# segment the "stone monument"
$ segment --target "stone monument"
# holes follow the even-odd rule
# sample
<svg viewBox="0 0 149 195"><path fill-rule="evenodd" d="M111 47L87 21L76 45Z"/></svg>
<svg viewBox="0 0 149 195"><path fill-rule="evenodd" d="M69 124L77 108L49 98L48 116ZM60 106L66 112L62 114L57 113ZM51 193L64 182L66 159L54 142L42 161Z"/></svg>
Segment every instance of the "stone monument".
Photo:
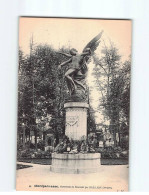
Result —
<svg viewBox="0 0 149 195"><path fill-rule="evenodd" d="M84 102L69 102L64 104L64 107L66 111L66 120L65 131L65 135L69 137L71 139L76 140L80 140L82 136L87 136L87 113L89 108L89 104L88 104Z"/></svg>
<svg viewBox="0 0 149 195"><path fill-rule="evenodd" d="M67 84L69 96L65 101L64 108L66 112L65 129L65 135L71 140L81 140L82 137L87 137L87 114L89 110L88 97L88 89L86 85L86 81L85 81L87 70L87 63L99 44L99 40L103 32L101 32L89 42L82 52L82 54L78 54L77 50L73 48L70 50L70 54L65 54L61 53L69 58L68 60L59 65L59 69L64 65L70 62L69 68L65 74L65 77ZM86 173L97 172L100 166L100 153L93 153L81 151L78 151L74 153L69 152L59 153L52 153L52 164L50 168L52 172L67 173Z"/></svg>

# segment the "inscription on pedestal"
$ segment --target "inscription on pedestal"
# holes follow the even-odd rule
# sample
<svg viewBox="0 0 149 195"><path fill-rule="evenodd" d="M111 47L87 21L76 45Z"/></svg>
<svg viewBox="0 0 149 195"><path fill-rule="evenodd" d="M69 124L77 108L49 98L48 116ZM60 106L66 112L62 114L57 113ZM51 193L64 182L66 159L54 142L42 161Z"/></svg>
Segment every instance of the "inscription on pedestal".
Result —
<svg viewBox="0 0 149 195"><path fill-rule="evenodd" d="M65 135L67 136L71 139L78 140L80 140L82 136L87 136L87 113L88 105L87 103L77 102L73 102L69 103L66 103L64 106L66 110L66 118Z"/></svg>
<svg viewBox="0 0 149 195"><path fill-rule="evenodd" d="M68 125L72 126L76 124L77 126L78 124L78 120L79 120L78 116L68 116L66 119L66 127Z"/></svg>

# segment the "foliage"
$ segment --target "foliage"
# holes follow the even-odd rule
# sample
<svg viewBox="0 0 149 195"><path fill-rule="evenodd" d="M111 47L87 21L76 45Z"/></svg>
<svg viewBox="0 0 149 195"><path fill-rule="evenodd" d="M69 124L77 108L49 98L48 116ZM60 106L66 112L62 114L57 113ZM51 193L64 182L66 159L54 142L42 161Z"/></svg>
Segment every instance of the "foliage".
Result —
<svg viewBox="0 0 149 195"><path fill-rule="evenodd" d="M30 136L31 131L34 132L35 138L35 145L36 151L39 146L37 143L37 136L40 136L42 133L47 131L55 135L56 140L56 144L58 144L60 136L64 135L65 123L65 114L64 107L65 99L68 99L67 87L65 82L64 75L65 72L68 67L64 67L61 71L58 71L58 64L59 64L67 59L65 56L61 55L55 50L51 46L45 45L41 45L35 46L31 42L30 49L30 56L25 56L21 50L19 50L19 77L18 100L18 133L22 134L25 128L25 136ZM89 122L92 127L94 123L92 118L89 116ZM68 52L68 49L62 47L59 51L64 52Z"/></svg>
<svg viewBox="0 0 149 195"><path fill-rule="evenodd" d="M37 148L41 150L44 150L45 148L45 141L44 140L40 140L37 144Z"/></svg>
<svg viewBox="0 0 149 195"><path fill-rule="evenodd" d="M27 159L42 158L50 158L51 157L51 153L53 153L49 150L45 151L40 150L36 151L35 149L24 149L26 150L18 151L17 155L17 159L22 159L20 158Z"/></svg>
<svg viewBox="0 0 149 195"><path fill-rule="evenodd" d="M101 154L101 158L109 158L107 159L112 158L113 159L118 158L116 154L117 153L109 152L102 152Z"/></svg>
<svg viewBox="0 0 149 195"><path fill-rule="evenodd" d="M121 134L122 137L128 135L129 131L129 117L130 95L130 60L128 60L123 63L121 60L121 56L120 56L117 48L112 45L111 45L110 49L105 46L103 50L102 51L102 56L99 60L98 56L95 56L94 59L96 66L93 73L94 74L96 79L97 89L101 92L101 96L99 108L102 112L105 118L105 121L109 121L109 126L108 128L110 131L114 136L114 143L116 147L116 133Z"/></svg>
<svg viewBox="0 0 149 195"><path fill-rule="evenodd" d="M26 149L26 150L21 151L20 157L27 158L31 158L33 152L30 150Z"/></svg>
<svg viewBox="0 0 149 195"><path fill-rule="evenodd" d="M114 159L123 158L128 159L128 152L127 151L123 151L122 148L118 147L114 147L116 148L109 148L111 149L107 148L109 149L106 148L99 151L99 150L97 151L101 153L101 158Z"/></svg>
<svg viewBox="0 0 149 195"><path fill-rule="evenodd" d="M23 149L23 145L21 141L18 139L17 142L17 147L18 151Z"/></svg>
<svg viewBox="0 0 149 195"><path fill-rule="evenodd" d="M121 140L121 147L126 150L130 149L129 148L129 139L127 137L123 137Z"/></svg>
<svg viewBox="0 0 149 195"><path fill-rule="evenodd" d="M56 52L52 47L48 46L42 46L40 45L36 47L31 47L31 51L29 56L24 56L22 51L19 49L19 72L18 105L18 129L19 133L23 133L23 128L25 128L25 134L28 135L30 134L30 131L34 131L36 138L36 148L37 146L37 136L40 135L40 131L45 131L51 128L52 132L57 136L57 135L61 136L64 132L64 113L63 109L65 88L65 81L63 76L64 72L59 73L57 70L57 65L62 61L64 57Z"/></svg>
<svg viewBox="0 0 149 195"><path fill-rule="evenodd" d="M25 134L22 139L25 140L25 136L30 137L31 132L34 132L35 138L35 145L30 143L26 144L26 148L39 149L43 150L44 146L43 142L37 143L37 137L46 132L47 131L55 135L56 141L56 146L59 142L59 139L64 135L65 123L65 114L64 107L65 99L68 99L67 89L64 76L67 66L60 71L59 72L56 66L67 59L67 58L60 54L50 46L46 45L41 45L35 46L31 42L30 49L30 55L24 55L20 48L19 53L19 68L18 77L19 81L18 92L18 135L22 135L25 130ZM108 129L113 133L115 146L116 144L116 132L121 136L121 146L128 149L128 140L122 139L129 134L129 115L130 93L130 59L125 62L121 62L121 57L117 48L112 46L109 48L105 47L102 51L102 55L100 59L96 56L94 56L94 61L96 65L93 73L96 79L96 85L101 94L100 103L99 108L104 116L105 121L109 121ZM92 112L88 112L88 130L96 131L95 117L93 116ZM79 146L76 150L81 151L82 140L77 143L71 143L73 147L75 145ZM68 52L68 48L62 48L57 51ZM18 149L22 149L23 146L18 139ZM89 144L87 140L85 144Z"/></svg>
<svg viewBox="0 0 149 195"><path fill-rule="evenodd" d="M31 141L27 141L25 144L26 148L29 149L35 149L35 143L34 145Z"/></svg>

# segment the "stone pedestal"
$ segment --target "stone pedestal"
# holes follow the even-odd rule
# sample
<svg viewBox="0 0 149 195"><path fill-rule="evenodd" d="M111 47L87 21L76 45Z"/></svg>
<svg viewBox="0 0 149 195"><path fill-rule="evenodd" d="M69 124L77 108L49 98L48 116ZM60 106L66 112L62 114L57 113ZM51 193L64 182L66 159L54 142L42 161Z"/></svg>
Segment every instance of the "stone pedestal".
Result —
<svg viewBox="0 0 149 195"><path fill-rule="evenodd" d="M89 107L90 106L86 103L82 102L69 102L64 104L64 107L66 111L66 118L65 135L67 136L71 139L72 138L74 140L81 140L79 139L83 136L87 136L87 111Z"/></svg>
<svg viewBox="0 0 149 195"><path fill-rule="evenodd" d="M61 153L63 154L57 153L52 153L52 164L50 168L51 171L57 173L68 173L72 174L87 173L93 173L98 171L100 167L100 153L79 153L75 154L71 153ZM66 111L66 118L65 135L74 140L80 140L83 136L87 136L87 111L89 107L88 103L82 102L69 102L64 104L64 107Z"/></svg>
<svg viewBox="0 0 149 195"><path fill-rule="evenodd" d="M76 154L61 154L53 153L52 156L52 164L50 168L50 169L52 172L61 173L77 174L82 173L93 173L99 171L100 165L100 153L88 153L84 154L80 153Z"/></svg>

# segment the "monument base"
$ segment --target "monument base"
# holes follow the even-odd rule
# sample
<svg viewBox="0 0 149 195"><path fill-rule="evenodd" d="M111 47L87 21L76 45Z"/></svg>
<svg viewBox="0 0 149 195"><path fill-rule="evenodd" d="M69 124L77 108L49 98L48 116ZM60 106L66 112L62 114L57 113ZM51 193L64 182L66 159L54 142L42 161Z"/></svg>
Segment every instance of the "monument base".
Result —
<svg viewBox="0 0 149 195"><path fill-rule="evenodd" d="M51 171L57 173L75 174L84 173L92 173L97 172L100 167L100 157L101 157L100 153L88 153L82 154L84 153L72 154L63 154L53 153L52 156L52 164L50 168Z"/></svg>
<svg viewBox="0 0 149 195"><path fill-rule="evenodd" d="M84 102L68 102L64 104L64 106L66 113L66 122L65 131L65 135L69 137L69 139L78 140L80 140L83 136L87 136L87 111L89 108L89 104L88 104Z"/></svg>

